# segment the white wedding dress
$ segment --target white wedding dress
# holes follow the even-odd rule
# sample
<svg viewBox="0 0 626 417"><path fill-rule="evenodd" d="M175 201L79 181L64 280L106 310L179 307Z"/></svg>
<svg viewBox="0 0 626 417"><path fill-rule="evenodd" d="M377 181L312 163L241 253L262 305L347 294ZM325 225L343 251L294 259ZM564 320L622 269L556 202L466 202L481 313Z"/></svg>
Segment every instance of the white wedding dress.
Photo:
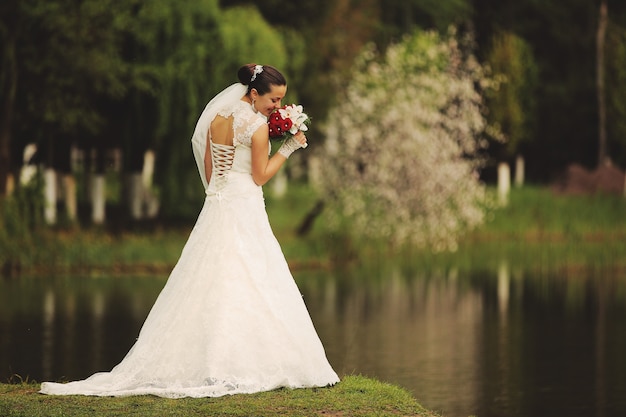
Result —
<svg viewBox="0 0 626 417"><path fill-rule="evenodd" d="M234 133L233 146L211 144L213 170L202 210L177 263L142 327L136 342L125 358L109 372L97 373L84 380L67 383L43 382L40 393L66 395L124 396L150 394L168 398L191 397L215 397L230 394L259 392L284 387L295 388L328 386L340 380L329 364L302 297L293 279L281 249L270 227L265 209L262 188L254 183L251 174L251 136L267 119L253 112L249 104L237 99L218 113L226 117L232 116Z"/></svg>

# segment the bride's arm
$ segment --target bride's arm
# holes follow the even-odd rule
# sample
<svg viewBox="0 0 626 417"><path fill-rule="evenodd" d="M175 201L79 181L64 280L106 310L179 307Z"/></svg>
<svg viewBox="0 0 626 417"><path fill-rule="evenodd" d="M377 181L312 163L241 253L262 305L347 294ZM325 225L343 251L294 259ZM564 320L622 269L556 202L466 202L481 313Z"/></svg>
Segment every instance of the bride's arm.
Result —
<svg viewBox="0 0 626 417"><path fill-rule="evenodd" d="M280 151L269 157L269 129L266 123L256 131L252 137L252 174L254 182L258 185L263 185L276 174L287 159L290 152L286 155ZM299 132L293 138L288 141L296 140L300 144L307 142L303 132Z"/></svg>
<svg viewBox="0 0 626 417"><path fill-rule="evenodd" d="M276 153L270 159L269 154L269 128L265 123L252 135L252 159L251 163L252 167L252 175L254 182L258 185L264 185L268 180L272 178L288 158L280 154Z"/></svg>

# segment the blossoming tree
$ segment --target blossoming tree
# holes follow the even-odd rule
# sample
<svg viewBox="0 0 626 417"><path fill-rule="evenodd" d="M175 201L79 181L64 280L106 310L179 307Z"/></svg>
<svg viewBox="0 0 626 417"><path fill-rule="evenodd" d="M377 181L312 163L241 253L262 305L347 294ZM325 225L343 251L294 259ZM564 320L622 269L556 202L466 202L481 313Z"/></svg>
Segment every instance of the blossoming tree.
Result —
<svg viewBox="0 0 626 417"><path fill-rule="evenodd" d="M481 152L487 145L486 135L490 130L483 113L483 99L480 92L493 84L473 55L460 46L457 35L452 32L445 36L430 32L418 32L399 43L390 46L382 56L369 46L358 58L340 104L330 111L328 120L324 128L326 140L320 156L325 168L311 180L327 198L325 211L329 224L338 227L344 219L350 223L350 233L357 238L381 238L396 244L408 243L437 250L455 250L460 233L483 223L488 202L485 186L480 182L477 172L484 162Z"/></svg>

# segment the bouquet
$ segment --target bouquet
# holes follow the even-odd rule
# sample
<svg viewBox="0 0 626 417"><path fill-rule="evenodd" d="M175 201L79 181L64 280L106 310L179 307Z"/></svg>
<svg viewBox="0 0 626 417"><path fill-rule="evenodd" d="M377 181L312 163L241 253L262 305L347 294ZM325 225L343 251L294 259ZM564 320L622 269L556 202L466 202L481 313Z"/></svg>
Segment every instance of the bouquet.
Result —
<svg viewBox="0 0 626 417"><path fill-rule="evenodd" d="M271 113L268 119L269 133L270 139L284 140L288 139L298 133L298 131L307 131L310 123L310 119L308 115L303 112L303 107L300 105L290 104L292 105L286 105L278 109Z"/></svg>

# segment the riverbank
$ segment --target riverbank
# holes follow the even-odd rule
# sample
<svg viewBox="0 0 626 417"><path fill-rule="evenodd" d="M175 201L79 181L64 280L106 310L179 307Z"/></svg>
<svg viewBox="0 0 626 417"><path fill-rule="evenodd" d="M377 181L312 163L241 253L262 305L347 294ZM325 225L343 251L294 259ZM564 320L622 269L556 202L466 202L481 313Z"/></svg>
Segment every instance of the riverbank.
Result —
<svg viewBox="0 0 626 417"><path fill-rule="evenodd" d="M109 398L76 396L58 397L38 394L39 385L34 383L0 384L0 414L4 417L38 417L57 416L72 417L77 416L104 417L132 415L136 417L170 416L201 417L209 416L216 417L220 416L307 417L316 416L339 417L380 416L435 417L439 415L423 408L409 392L396 386L360 376L347 376L338 384L329 388L288 390L284 389L263 393L199 399L186 398L173 400L149 396L140 396L121 398Z"/></svg>
<svg viewBox="0 0 626 417"><path fill-rule="evenodd" d="M267 197L267 210L273 228L292 270L328 268L342 264L375 262L391 257L427 268L453 265L458 268L478 265L490 268L504 260L511 266L536 264L537 268L576 268L581 265L626 269L626 198L612 195L560 195L540 187L525 187L512 190L508 205L492 211L484 225L460 238L458 249L450 253L432 253L429 249L407 248L391 248L384 242L355 242L325 230L323 218L319 218L307 236L298 236L296 232L305 215L316 203L316 195L306 186L293 186L285 198L278 200ZM23 235L3 242L0 238L0 265L6 265L0 275L9 276L83 275L88 276L167 275L177 260L193 225L193 221L175 226L157 222L128 230L111 230L104 228L57 227L39 230L35 235Z"/></svg>

